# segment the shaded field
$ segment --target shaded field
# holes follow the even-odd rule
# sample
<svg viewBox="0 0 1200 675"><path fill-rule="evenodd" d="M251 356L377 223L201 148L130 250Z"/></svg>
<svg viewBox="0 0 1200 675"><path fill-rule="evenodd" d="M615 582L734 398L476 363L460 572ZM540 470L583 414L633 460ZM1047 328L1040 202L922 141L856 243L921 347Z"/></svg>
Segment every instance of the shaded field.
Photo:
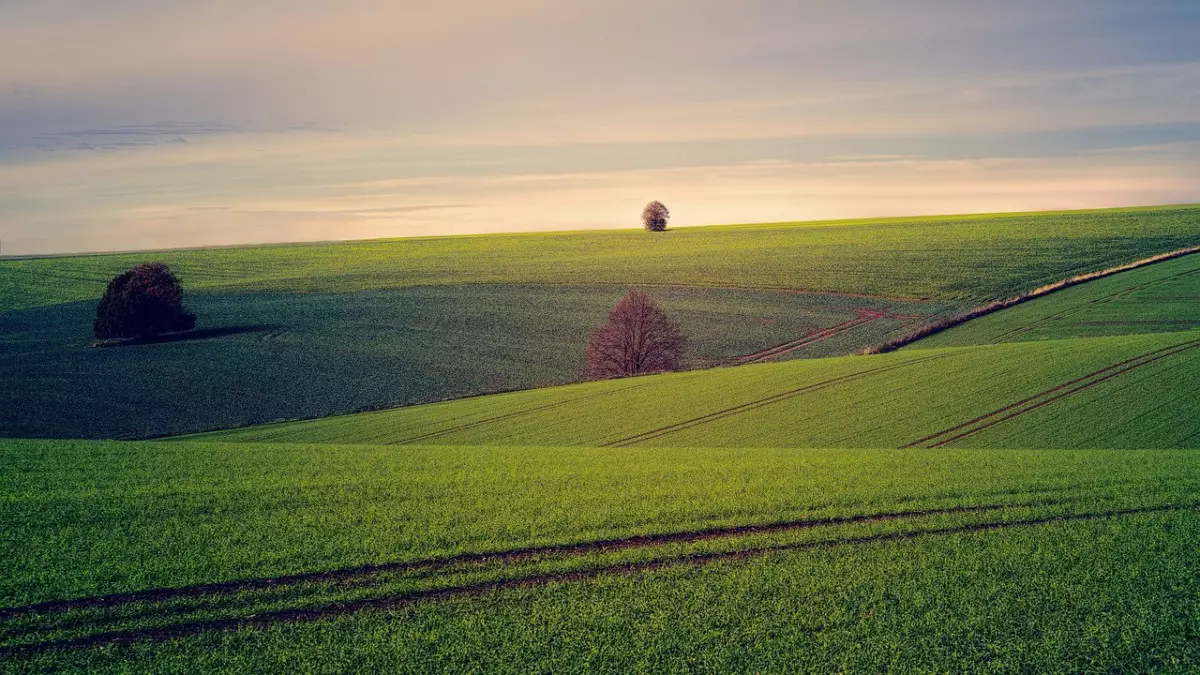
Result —
<svg viewBox="0 0 1200 675"><path fill-rule="evenodd" d="M1200 446L1198 429L1180 422L1200 415L1200 333L1181 332L1018 343L958 348L910 350L876 356L796 361L574 385L357 415L218 432L200 437L207 440L242 442L390 443L394 444L709 447L900 447L931 441L942 445L968 443L975 447L1028 447L1175 448ZM971 424L970 434L955 433Z"/></svg>
<svg viewBox="0 0 1200 675"><path fill-rule="evenodd" d="M574 232L427 238L45 258L0 261L0 311L99 298L108 279L141 261L160 260L177 269L189 291L264 291L339 292L472 283L515 284L539 283L703 286L798 289L965 302L1003 298L1074 275L1195 244L1200 233L1200 206L1175 206L1092 211L868 220L676 229L653 236L641 231Z"/></svg>
<svg viewBox="0 0 1200 675"><path fill-rule="evenodd" d="M282 650L283 646L236 646L247 634L238 628L284 632L337 630L346 623L381 621L396 612L423 614L473 606L472 612L503 611L529 593L591 593L637 576L653 589L656 578L670 578L675 593L701 593L724 574L738 576L772 558L807 567L831 549L921 548L936 538L1015 536L998 533L1049 527L1088 530L1133 518L1195 528L1200 455L1186 451L907 451L501 448L329 446L8 441L1 444L0 565L0 659L32 664L69 663L105 645L123 658L135 657L151 642L168 655L216 640L238 649ZM381 659L389 652L349 635L308 644L319 651L350 642ZM711 621L719 612L699 612L688 621ZM873 578L874 563L852 573Z"/></svg>
<svg viewBox="0 0 1200 675"><path fill-rule="evenodd" d="M1043 297L973 320L917 342L908 348L913 349L1080 337L1167 332L1200 328L1200 255L1189 255L1064 289Z"/></svg>
<svg viewBox="0 0 1200 675"><path fill-rule="evenodd" d="M601 322L625 288L597 286L494 286L480 285L334 294L198 294L188 302L200 315L200 330L159 342L102 349L91 348L92 303L76 303L4 313L0 323L0 367L9 385L0 390L0 436L136 438L241 426L274 420L307 418L570 382L577 379L589 330ZM812 334L806 344L772 356L780 359L849 351L923 320L913 313L939 311L938 305L765 291L666 287L652 290L690 338L688 363L695 366L722 363ZM871 318L832 336L821 336L822 327L856 319L865 311Z"/></svg>

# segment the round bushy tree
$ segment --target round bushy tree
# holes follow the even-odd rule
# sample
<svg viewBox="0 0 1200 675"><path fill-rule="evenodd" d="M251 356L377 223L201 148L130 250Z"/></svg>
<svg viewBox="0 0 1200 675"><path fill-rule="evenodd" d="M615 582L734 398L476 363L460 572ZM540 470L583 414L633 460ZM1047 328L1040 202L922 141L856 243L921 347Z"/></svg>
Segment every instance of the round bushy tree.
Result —
<svg viewBox="0 0 1200 675"><path fill-rule="evenodd" d="M584 376L589 379L602 379L676 370L680 369L686 339L675 324L649 295L639 290L632 290L612 309L606 322L597 329L588 342L585 357Z"/></svg>
<svg viewBox="0 0 1200 675"><path fill-rule="evenodd" d="M643 224L646 230L656 232L665 230L670 216L670 213L665 205L657 201L653 201L644 208L642 215Z"/></svg>
<svg viewBox="0 0 1200 675"><path fill-rule="evenodd" d="M166 264L158 263L141 264L111 280L97 308L93 334L99 339L150 337L165 333L191 330L195 325L196 315L185 310L182 303L182 285Z"/></svg>

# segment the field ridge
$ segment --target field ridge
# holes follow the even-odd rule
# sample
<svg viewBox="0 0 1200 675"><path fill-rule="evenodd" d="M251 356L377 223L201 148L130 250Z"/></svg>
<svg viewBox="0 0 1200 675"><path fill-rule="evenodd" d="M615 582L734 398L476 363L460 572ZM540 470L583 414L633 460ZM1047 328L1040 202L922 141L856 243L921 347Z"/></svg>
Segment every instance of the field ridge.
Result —
<svg viewBox="0 0 1200 675"><path fill-rule="evenodd" d="M1050 294L1060 290L1113 275L1200 252L1200 245L1177 249L1145 258L1129 263L1070 277L1009 298L978 306L960 314L920 328L908 335L863 350L861 354L875 354L893 351L971 320L997 312Z"/></svg>

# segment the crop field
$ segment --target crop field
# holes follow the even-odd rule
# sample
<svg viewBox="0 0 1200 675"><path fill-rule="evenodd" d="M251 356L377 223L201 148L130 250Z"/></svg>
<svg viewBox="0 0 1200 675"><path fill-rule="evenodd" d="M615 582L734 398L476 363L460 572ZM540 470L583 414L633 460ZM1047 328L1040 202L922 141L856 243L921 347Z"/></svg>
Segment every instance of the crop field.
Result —
<svg viewBox="0 0 1200 675"><path fill-rule="evenodd" d="M528 287L479 285L462 287L429 287L354 293L197 294L190 303L200 316L198 339L95 349L87 331L94 313L93 303L75 303L8 312L0 316L0 365L10 385L0 390L0 437L137 438L226 428L283 419L320 417L348 411L403 405L570 382L578 378L588 333L579 327L600 323L625 289L599 286ZM936 305L765 291L729 291L699 288L658 288L654 293L690 338L688 364L700 367L752 359L773 347L839 324L835 333L765 357L783 358L802 349L805 356L851 351L856 345L907 330L923 321L921 313L938 310Z"/></svg>
<svg viewBox="0 0 1200 675"><path fill-rule="evenodd" d="M975 663L981 658L1020 659L1027 667L1068 657L1129 665L1195 663L1184 636L1197 608L1195 594L1178 595L1194 581L1200 456L1190 451L1050 451L702 449L474 448L9 441L0 444L0 566L0 659L18 669L64 667L189 669L223 662L262 667L296 659L413 669L517 662L539 669L565 663L619 666L639 657L680 665L699 654L715 666L738 658L763 667L798 649L795 658L866 668L906 655L928 663ZM982 621L991 637L964 645L898 637L937 634L943 621L965 634ZM1054 638L1025 653L1006 648L1052 626ZM770 628L752 652L742 652L731 635ZM612 650L591 654L585 644L607 634ZM991 621L997 605L1005 616L1021 606L1020 620ZM678 648L705 634L720 635L682 653ZM523 612L527 619L497 631L495 626ZM1154 566L1141 564L1148 546L1157 553ZM653 608L683 611L675 620Z"/></svg>
<svg viewBox="0 0 1200 675"><path fill-rule="evenodd" d="M911 348L923 348L1104 335L1118 335L1200 329L1200 255L1193 254L1071 287L990 315L984 316L917 342Z"/></svg>
<svg viewBox="0 0 1200 675"><path fill-rule="evenodd" d="M98 349L87 336L96 281L136 260L127 254L0 262L0 276L52 270L0 293L0 370L0 671L493 671L550 672L729 671L1196 672L1200 666L1200 267L1200 255L1185 256L1080 284L974 320L888 354L846 355L984 301L1199 241L1200 206L1099 212L701 228L647 240L644 233L566 233L169 252L160 257L184 270L200 324L189 338ZM650 288L691 339L685 372L576 383L585 334L635 282Z"/></svg>
<svg viewBox="0 0 1200 675"><path fill-rule="evenodd" d="M574 385L364 414L217 432L203 438L241 442L409 443L447 445L545 445L697 447L903 447L922 444L951 445L966 443L980 447L1086 447L1157 448L1200 447L1196 428L1172 422L1200 414L1200 333L1184 332L906 351L878 356L797 361ZM1121 434L1103 436L1109 426L1123 430Z"/></svg>
<svg viewBox="0 0 1200 675"><path fill-rule="evenodd" d="M1082 211L860 220L684 228L654 235L628 230L444 237L0 260L0 311L99 298L108 279L150 257L175 267L190 289L205 291L340 292L437 285L546 283L638 285L693 285L738 288L780 288L957 301L1003 298L1059 279L1193 244L1200 233L1200 205Z"/></svg>
<svg viewBox="0 0 1200 675"><path fill-rule="evenodd" d="M146 438L394 407L571 382L579 378L586 339L630 286L646 285L690 339L685 366L695 367L846 355L895 338L987 299L1010 295L1068 275L1138 258L1200 237L1200 206L1074 212L686 228L655 235L626 231L478 236L0 260L0 362L14 384L0 391L0 435L9 437ZM93 307L110 276L147 259L168 262L181 274L199 328L189 339L105 349L90 346Z"/></svg>

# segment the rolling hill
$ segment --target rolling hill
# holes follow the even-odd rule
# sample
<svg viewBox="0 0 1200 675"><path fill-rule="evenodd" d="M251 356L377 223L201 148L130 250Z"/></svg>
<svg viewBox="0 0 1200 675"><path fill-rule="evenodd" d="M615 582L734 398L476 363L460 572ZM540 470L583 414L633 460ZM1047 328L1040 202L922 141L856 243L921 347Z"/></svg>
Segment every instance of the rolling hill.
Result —
<svg viewBox="0 0 1200 675"><path fill-rule="evenodd" d="M332 415L356 402L384 400L413 380L452 382L478 374L537 384L568 365L576 327L622 292L622 283L555 285L546 279L480 284L381 287L404 275L327 279L298 294L284 275L195 293L192 301L237 330L198 339L104 349L42 340L87 318L88 303L30 305L3 313L8 427L115 435L251 421L300 409L325 417L144 441L0 439L0 665L6 670L296 669L316 661L333 670L885 670L904 667L933 670L1191 672L1200 665L1195 629L1200 610L1200 430L1192 422L1200 411L1200 255L1185 256L1071 287L968 322L891 353L750 363L763 343L796 341L873 313L894 314L851 326L884 335L1058 278L1194 243L1196 221L1187 209L1080 214L698 230L699 234L794 236L773 258L803 279L804 242L865 239L862 255L895 283L896 297L861 297L857 271L837 278L845 296L749 287L753 270L735 288L655 287L711 360L693 352L693 365L743 365L509 392L365 413ZM920 275L917 254L884 246L885 233L945 254L918 300L900 300ZM847 330L806 355L845 353L863 341ZM1116 231L1154 227L1143 248L1118 250ZM550 327L535 337L511 337L512 328L535 319ZM392 342L394 326L429 339L419 347ZM936 235L991 227L956 242ZM751 322L775 310L777 322ZM481 392L498 383L469 380Z"/></svg>
<svg viewBox="0 0 1200 675"><path fill-rule="evenodd" d="M587 336L627 287L646 285L690 336L690 367L856 353L983 301L1011 295L1063 278L1193 243L1200 234L1200 206L1095 211L688 228L657 234L625 231L477 236L0 260L0 362L14 384L0 393L0 435L25 437L144 438L415 404L575 381ZM154 259L169 263L179 270L200 323L190 339L105 349L91 348L90 315L108 277L138 262Z"/></svg>

